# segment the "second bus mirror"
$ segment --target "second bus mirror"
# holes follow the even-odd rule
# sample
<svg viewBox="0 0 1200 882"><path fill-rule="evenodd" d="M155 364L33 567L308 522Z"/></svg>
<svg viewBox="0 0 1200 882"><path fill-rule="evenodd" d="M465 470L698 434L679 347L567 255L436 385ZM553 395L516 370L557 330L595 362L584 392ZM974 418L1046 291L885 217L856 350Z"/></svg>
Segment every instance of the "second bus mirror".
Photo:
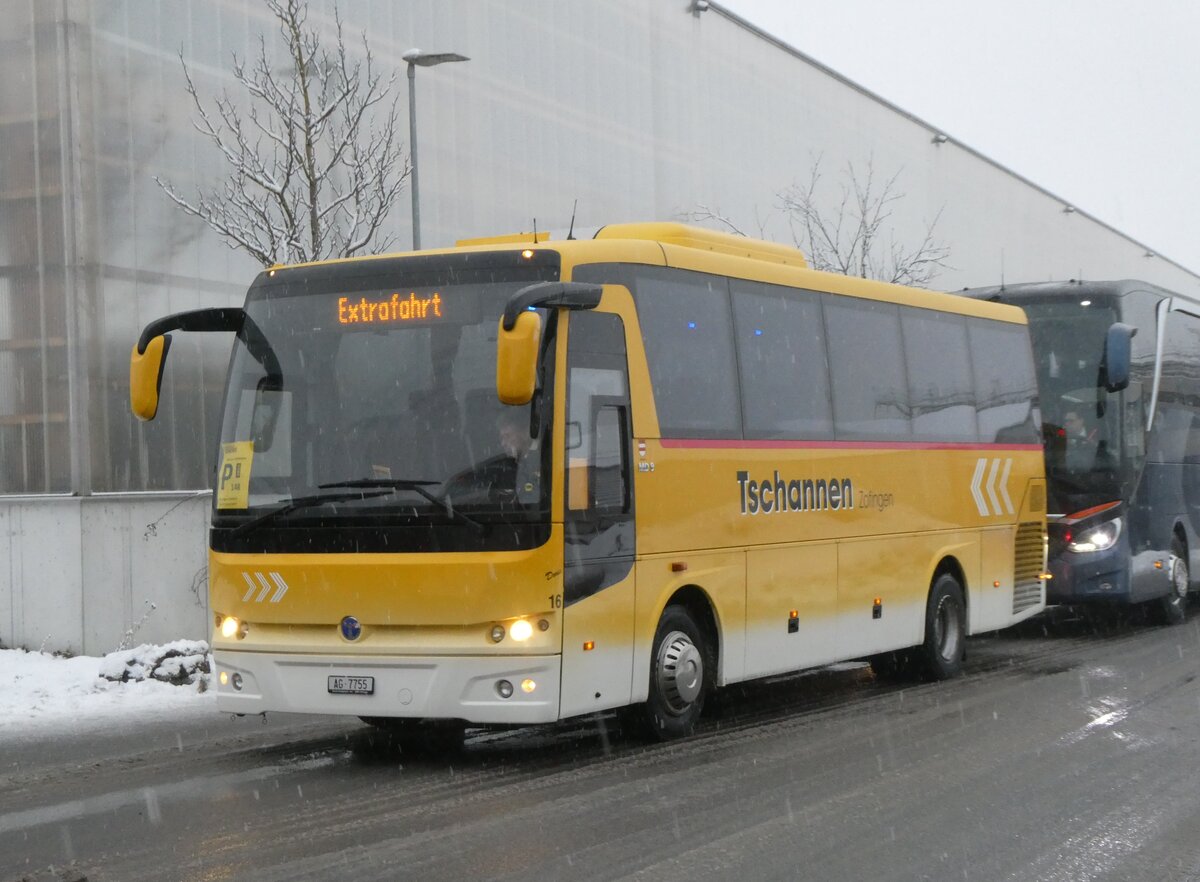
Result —
<svg viewBox="0 0 1200 882"><path fill-rule="evenodd" d="M537 312L525 311L518 315L511 330L505 330L502 318L500 323L497 346L497 392L500 401L507 405L524 405L529 403L535 390L537 377L537 361L541 331L541 317Z"/></svg>
<svg viewBox="0 0 1200 882"><path fill-rule="evenodd" d="M1104 351L1100 374L1100 382L1108 392L1117 392L1127 388L1130 379L1131 341L1138 331L1135 327L1118 322L1111 325L1107 331Z"/></svg>
<svg viewBox="0 0 1200 882"><path fill-rule="evenodd" d="M170 346L170 335L161 335L152 338L143 352L139 352L137 345L133 347L130 364L130 400L132 413L140 420L149 421L155 418L159 403L160 388L166 356Z"/></svg>

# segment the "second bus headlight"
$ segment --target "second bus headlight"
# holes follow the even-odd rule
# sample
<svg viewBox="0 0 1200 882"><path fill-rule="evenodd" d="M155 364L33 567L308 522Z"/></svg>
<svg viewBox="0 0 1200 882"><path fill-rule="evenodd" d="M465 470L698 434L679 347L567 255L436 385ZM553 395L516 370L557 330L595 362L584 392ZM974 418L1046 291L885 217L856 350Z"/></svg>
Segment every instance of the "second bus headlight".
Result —
<svg viewBox="0 0 1200 882"><path fill-rule="evenodd" d="M1082 530L1077 537L1073 537L1068 540L1068 549L1073 552L1082 553L1106 550L1114 546L1120 535L1122 523L1121 518L1116 518L1102 524Z"/></svg>

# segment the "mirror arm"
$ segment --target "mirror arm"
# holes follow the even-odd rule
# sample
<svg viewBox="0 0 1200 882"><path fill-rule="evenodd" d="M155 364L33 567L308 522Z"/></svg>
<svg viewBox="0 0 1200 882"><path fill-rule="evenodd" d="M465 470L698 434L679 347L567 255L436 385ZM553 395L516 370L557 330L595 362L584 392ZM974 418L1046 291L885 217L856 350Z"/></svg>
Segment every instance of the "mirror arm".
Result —
<svg viewBox="0 0 1200 882"><path fill-rule="evenodd" d="M528 286L518 291L509 298L503 313L503 329L510 332L513 328L518 315L530 307L563 308L575 310L593 309L599 304L603 291L601 286L592 284L568 282L540 282Z"/></svg>
<svg viewBox="0 0 1200 882"><path fill-rule="evenodd" d="M146 325L138 340L137 347L138 354L144 354L151 340L174 330L204 332L227 331L238 332L242 329L245 319L244 310L238 306L229 308L211 308L178 313L157 319Z"/></svg>

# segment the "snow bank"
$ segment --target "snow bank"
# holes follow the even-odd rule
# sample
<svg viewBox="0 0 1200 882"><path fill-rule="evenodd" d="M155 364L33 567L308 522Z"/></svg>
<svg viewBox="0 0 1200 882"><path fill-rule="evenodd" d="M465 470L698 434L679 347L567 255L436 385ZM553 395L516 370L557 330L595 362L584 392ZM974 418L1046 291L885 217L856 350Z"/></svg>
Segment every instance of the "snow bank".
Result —
<svg viewBox="0 0 1200 882"><path fill-rule="evenodd" d="M115 682L141 681L150 678L175 685L196 684L201 692L208 686L207 675L211 672L208 642L181 640L162 645L143 644L133 649L116 651L107 655L100 661L99 676Z"/></svg>
<svg viewBox="0 0 1200 882"><path fill-rule="evenodd" d="M40 652L0 649L0 738L51 732L69 734L136 725L140 722L215 713L215 690L207 690L207 675L195 660L198 654L207 665L207 645L193 641L179 641L159 647L147 646L99 658L84 656L67 659ZM173 686L163 679L187 683Z"/></svg>

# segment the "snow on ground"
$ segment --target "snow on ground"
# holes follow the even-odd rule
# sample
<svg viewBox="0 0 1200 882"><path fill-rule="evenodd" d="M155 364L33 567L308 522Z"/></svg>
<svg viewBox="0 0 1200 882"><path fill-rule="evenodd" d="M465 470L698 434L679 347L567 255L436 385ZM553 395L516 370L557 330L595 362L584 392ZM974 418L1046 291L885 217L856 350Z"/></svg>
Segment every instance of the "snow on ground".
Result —
<svg viewBox="0 0 1200 882"><path fill-rule="evenodd" d="M162 645L145 645L99 657L80 656L68 658L17 649L0 649L0 741L54 735L79 735L105 730L136 728L139 724L187 718L197 719L216 714L215 690L210 687L208 645L198 641L179 641ZM828 670L851 670L866 666L863 661L831 666ZM163 680L173 680L184 685L174 685Z"/></svg>
<svg viewBox="0 0 1200 882"><path fill-rule="evenodd" d="M161 675L173 674L179 679L180 668L206 657L207 645L182 641L157 647L145 646L101 657L60 658L46 653L0 648L0 740L50 734L77 734L104 729L132 726L146 722L216 713L215 690L207 689L207 674L197 673L191 684L175 685L152 678L152 672L159 667ZM162 666L157 664L164 655L170 656ZM130 680L119 682L125 672ZM102 672L117 679L106 680Z"/></svg>

